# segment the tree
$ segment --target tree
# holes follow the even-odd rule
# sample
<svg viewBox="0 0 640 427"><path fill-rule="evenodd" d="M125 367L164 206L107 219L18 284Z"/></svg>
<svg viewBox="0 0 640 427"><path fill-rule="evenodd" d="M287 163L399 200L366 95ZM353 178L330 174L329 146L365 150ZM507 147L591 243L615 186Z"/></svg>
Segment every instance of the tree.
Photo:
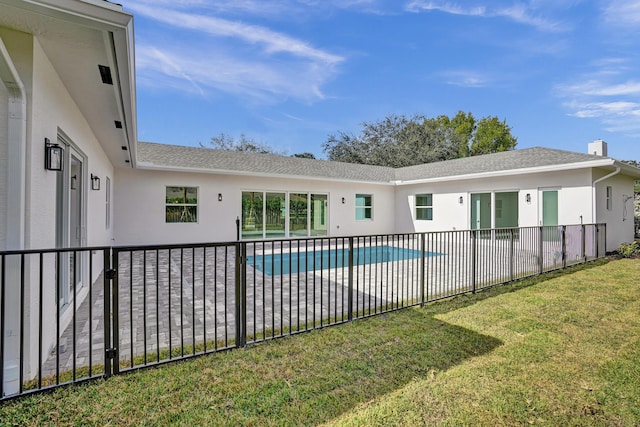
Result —
<svg viewBox="0 0 640 427"><path fill-rule="evenodd" d="M495 117L485 117L478 122L475 133L473 135L470 150L471 155L478 155L511 150L514 149L517 143L517 138L511 135L511 128L506 124L506 120L501 122Z"/></svg>
<svg viewBox="0 0 640 427"><path fill-rule="evenodd" d="M211 148L220 150L266 154L274 154L281 155L283 154L268 144L256 141L241 134L237 141L233 136L229 136L223 133L219 135L211 138L210 142ZM207 148L205 145L201 144L201 147Z"/></svg>
<svg viewBox="0 0 640 427"><path fill-rule="evenodd" d="M432 118L417 115L409 118L402 115L391 115L380 121L363 123L361 133L357 135L340 132L336 135L330 135L323 146L329 160L395 167L401 167L481 154L510 150L516 147L517 139L511 135L511 128L503 121L499 121L497 117L486 117L477 122L472 114L459 111L452 119L445 115Z"/></svg>
<svg viewBox="0 0 640 427"><path fill-rule="evenodd" d="M310 159L316 159L315 155L312 153L308 152L305 152L301 153L297 153L292 155L291 157L301 158Z"/></svg>

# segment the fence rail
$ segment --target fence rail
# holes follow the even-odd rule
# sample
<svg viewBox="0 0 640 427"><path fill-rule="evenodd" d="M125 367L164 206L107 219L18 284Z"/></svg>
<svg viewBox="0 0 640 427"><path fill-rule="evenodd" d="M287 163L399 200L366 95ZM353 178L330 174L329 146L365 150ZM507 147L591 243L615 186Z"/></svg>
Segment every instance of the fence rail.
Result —
<svg viewBox="0 0 640 427"><path fill-rule="evenodd" d="M81 248L0 252L0 400L173 361L247 345L325 327L470 292L602 257L606 254L606 225L600 224L456 231L345 237L327 237L179 245Z"/></svg>

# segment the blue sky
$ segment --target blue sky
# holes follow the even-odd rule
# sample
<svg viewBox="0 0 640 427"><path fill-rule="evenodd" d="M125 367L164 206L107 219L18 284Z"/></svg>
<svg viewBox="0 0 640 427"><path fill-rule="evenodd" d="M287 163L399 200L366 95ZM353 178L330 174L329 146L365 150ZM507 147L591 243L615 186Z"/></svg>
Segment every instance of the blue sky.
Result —
<svg viewBox="0 0 640 427"><path fill-rule="evenodd" d="M608 142L610 157L640 160L640 0L630 0L292 0L121 0L125 9L135 17L138 132L139 140L170 144L197 146L222 133L236 137L243 134L289 154L312 151L318 158L326 157L321 145L336 132L359 133L362 122L379 120L391 114L454 115L460 110L473 113L475 117L496 116L507 121L518 140L518 149L537 145L586 153L587 142L600 138Z"/></svg>

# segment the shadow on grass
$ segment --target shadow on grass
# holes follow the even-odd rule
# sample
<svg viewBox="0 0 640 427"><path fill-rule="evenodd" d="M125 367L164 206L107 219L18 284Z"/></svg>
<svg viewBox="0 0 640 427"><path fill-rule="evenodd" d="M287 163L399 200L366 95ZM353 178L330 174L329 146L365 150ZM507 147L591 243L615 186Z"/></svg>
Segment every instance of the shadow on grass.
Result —
<svg viewBox="0 0 640 427"><path fill-rule="evenodd" d="M469 306L486 299L494 297L499 295L513 292L536 285L554 278L604 265L609 262L609 258L602 258L596 260L562 269L523 279L504 284L500 284L486 289L480 290L475 294L470 293L449 298L430 303L424 308L433 315L442 314L460 309Z"/></svg>
<svg viewBox="0 0 640 427"><path fill-rule="evenodd" d="M424 310L409 309L378 316L333 328L270 342L253 347L250 351L234 351L221 356L220 364L214 359L210 360L209 368L215 371L215 377L223 381L224 386L206 390L206 395L218 397L222 404L214 409L223 415L219 418L201 418L202 422L244 425L313 425L330 420L366 402L397 390L418 379L425 379L471 358L491 351L503 343L498 339L438 320ZM239 390L231 394L224 390Z"/></svg>
<svg viewBox="0 0 640 427"><path fill-rule="evenodd" d="M145 423L155 425L178 423L222 425L313 425L332 420L364 403L401 389L413 381L427 379L467 360L491 352L503 343L497 338L444 322L434 317L501 294L517 291L566 274L603 265L607 259L594 262L491 288L479 292L428 304L424 309L412 308L379 315L334 327L263 343L247 349L220 353L165 366L160 369L146 370L77 388L66 388L54 394L37 397L38 405L31 398L0 405L0 419L19 424L38 424L37 420L55 423L62 419L71 424L112 418L114 408L128 416L121 424L135 425ZM95 402L90 413L81 405L73 404L87 395ZM48 418L53 408L56 418Z"/></svg>

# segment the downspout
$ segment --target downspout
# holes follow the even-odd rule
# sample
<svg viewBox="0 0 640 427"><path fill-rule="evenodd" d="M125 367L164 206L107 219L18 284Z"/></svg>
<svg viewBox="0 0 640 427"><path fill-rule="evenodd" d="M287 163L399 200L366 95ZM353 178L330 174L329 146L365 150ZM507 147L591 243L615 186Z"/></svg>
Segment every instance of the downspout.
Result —
<svg viewBox="0 0 640 427"><path fill-rule="evenodd" d="M620 173L621 168L617 166L615 171L596 180L592 184L592 221L595 225L597 222L597 217L596 196L596 184L601 182Z"/></svg>
<svg viewBox="0 0 640 427"><path fill-rule="evenodd" d="M23 84L4 44L0 38L0 78L7 90L9 96L8 109L8 132L7 197L6 248L15 250L24 249L25 213L26 137L26 93Z"/></svg>

